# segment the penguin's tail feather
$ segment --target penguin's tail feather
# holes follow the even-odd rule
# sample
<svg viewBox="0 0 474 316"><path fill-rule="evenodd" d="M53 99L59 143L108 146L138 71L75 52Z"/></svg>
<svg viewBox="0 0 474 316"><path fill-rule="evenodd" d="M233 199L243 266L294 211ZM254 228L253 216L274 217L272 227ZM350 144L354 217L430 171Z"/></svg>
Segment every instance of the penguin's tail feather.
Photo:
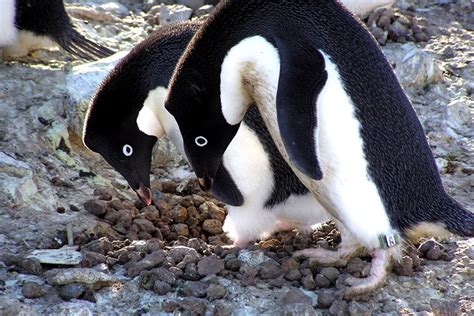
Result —
<svg viewBox="0 0 474 316"><path fill-rule="evenodd" d="M93 60L107 57L115 53L114 51L95 43L88 39L71 27L69 28L59 36L55 39L60 46L65 50L70 53L78 57L88 60Z"/></svg>
<svg viewBox="0 0 474 316"><path fill-rule="evenodd" d="M440 220L446 225L446 229L453 233L461 236L470 237L474 237L474 213L464 208L457 202L452 199L450 199L447 209L443 212L446 216Z"/></svg>

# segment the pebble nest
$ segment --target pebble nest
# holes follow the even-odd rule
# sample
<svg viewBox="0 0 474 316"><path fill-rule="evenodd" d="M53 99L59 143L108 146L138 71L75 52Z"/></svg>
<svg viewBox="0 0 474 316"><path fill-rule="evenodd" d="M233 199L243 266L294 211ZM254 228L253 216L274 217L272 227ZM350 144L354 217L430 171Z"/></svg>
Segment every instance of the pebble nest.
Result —
<svg viewBox="0 0 474 316"><path fill-rule="evenodd" d="M179 184L172 181L157 182L154 186L154 204L146 207L140 200L132 201L111 188L99 188L94 191L95 197L84 203L84 209L95 216L101 224L93 229L74 234L74 244L79 246L83 258L79 265L71 269L58 269L53 265L40 264L36 259L10 254L1 258L9 268L24 273L48 276L49 283L55 286L58 295L65 301L76 299L96 302L94 291L105 285L111 285L111 280L91 281L90 271L79 268L88 268L105 273L104 277L120 270L129 278L138 277L141 288L163 295L173 292L182 299L164 301L162 308L167 312L192 311L198 314L204 314L207 303L226 298L227 289L217 281L218 277L234 280L244 287L257 286L263 282L267 284L270 290L287 286L294 288L283 298L287 304L304 302L310 298L294 287L318 292L317 308L328 309L331 314L346 313L349 307L342 297L346 276L366 277L370 270L370 257L356 257L342 267L321 267L307 259L291 257L294 251L316 246L332 250L340 243L340 233L332 222L323 223L319 228L305 235L295 230L277 233L265 240L250 245L244 249L233 248L222 228L227 212L223 204L199 190L195 179L189 179ZM402 261L393 265L392 273L402 276L410 276L416 271L420 271L427 260L452 260L456 244L442 244L432 240L423 240L417 247L407 246ZM23 283L22 292L25 298L40 298L46 293L42 285L31 281ZM67 231L58 231L55 239L51 241L51 247L60 247L67 243ZM54 281L54 275L70 271L74 276L63 282ZM232 312L223 308L222 313L227 314ZM71 207L72 211L79 211L79 207Z"/></svg>
<svg viewBox="0 0 474 316"><path fill-rule="evenodd" d="M426 29L427 21L423 18L417 16L414 8L411 10L402 10L398 8L384 8L375 11L368 16L364 21L370 31L380 45L385 45L387 41L405 43L409 41L414 42L425 42L429 40L429 35Z"/></svg>

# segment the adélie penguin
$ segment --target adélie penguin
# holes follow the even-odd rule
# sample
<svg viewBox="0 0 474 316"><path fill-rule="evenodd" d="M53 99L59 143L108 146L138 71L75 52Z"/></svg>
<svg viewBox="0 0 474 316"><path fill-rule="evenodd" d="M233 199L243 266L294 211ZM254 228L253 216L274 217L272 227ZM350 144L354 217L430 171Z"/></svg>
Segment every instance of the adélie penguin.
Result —
<svg viewBox="0 0 474 316"><path fill-rule="evenodd" d="M182 138L175 119L164 109L164 101L166 90L174 68L189 41L200 26L200 22L190 22L162 28L134 48L110 73L101 85L89 107L84 126L83 140L87 147L103 156L107 162L123 175L130 185L147 204L151 203L152 196L150 190L150 165L153 147L157 139L166 134L182 153ZM330 219L329 215L296 177L277 150L256 108L252 107L246 115L235 138L228 147L216 176L212 192L214 196L228 205L228 213L224 225L224 229L233 241L235 246L244 247L248 242L258 238L263 238L276 231L296 228L306 231L313 225ZM344 228L340 226L343 243L351 243L353 239Z"/></svg>
<svg viewBox="0 0 474 316"><path fill-rule="evenodd" d="M106 57L112 55L113 51L105 47L95 43L86 38L75 29L65 9L63 0L2 0L2 6L0 12L0 46L4 51L4 55L16 57L22 56L28 54L31 49L48 47L56 43L66 51L78 57L86 59L94 59Z"/></svg>
<svg viewBox="0 0 474 316"><path fill-rule="evenodd" d="M474 214L463 208L445 192L422 127L393 70L368 30L336 0L305 1L301 0L259 1L230 0L221 2L191 41L175 69L166 102L166 109L175 117L181 132L187 157L200 181L210 189L225 150L235 136L250 105L255 103L278 149L298 177L331 215L353 234L357 243L365 247L373 256L370 274L367 278L347 278L346 298L367 293L383 285L391 258L399 259L402 241L411 235L422 233L436 234L447 231L463 236L474 236ZM322 249L307 249L294 254L308 256L325 262L353 256L358 246L338 249L333 255ZM204 145L197 142L206 139Z"/></svg>

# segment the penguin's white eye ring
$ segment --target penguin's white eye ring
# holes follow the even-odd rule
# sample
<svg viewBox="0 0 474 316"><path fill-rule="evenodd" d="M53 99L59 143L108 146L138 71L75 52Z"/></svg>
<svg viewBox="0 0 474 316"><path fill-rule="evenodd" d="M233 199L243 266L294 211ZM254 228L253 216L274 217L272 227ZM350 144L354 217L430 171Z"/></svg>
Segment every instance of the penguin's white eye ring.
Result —
<svg viewBox="0 0 474 316"><path fill-rule="evenodd" d="M122 149L123 153L125 156L129 157L133 154L133 150L132 146L128 145L130 144L125 144Z"/></svg>
<svg viewBox="0 0 474 316"><path fill-rule="evenodd" d="M203 147L207 145L208 144L208 140L204 137L203 136L199 136L195 138L195 144L200 147Z"/></svg>

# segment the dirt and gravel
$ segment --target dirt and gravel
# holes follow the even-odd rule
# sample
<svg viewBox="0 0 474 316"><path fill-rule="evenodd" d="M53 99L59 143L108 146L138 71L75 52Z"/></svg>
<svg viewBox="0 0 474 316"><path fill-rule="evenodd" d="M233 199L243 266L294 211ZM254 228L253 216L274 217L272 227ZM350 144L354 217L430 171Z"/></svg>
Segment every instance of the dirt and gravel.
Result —
<svg viewBox="0 0 474 316"><path fill-rule="evenodd" d="M88 99L96 86L95 74L106 71L99 65L85 65L94 71L83 72L84 63L58 50L37 50L25 58L5 59L0 64L0 315L37 314L89 315L96 314L248 314L397 315L401 314L438 315L474 314L474 239L454 237L442 240L427 239L406 247L402 262L394 265L385 286L371 294L352 301L343 301L341 294L346 276L364 277L370 269L370 257L353 258L345 267L321 267L303 259L292 259L293 251L313 246L335 249L340 241L340 234L331 222L306 235L296 231L282 232L242 249L234 249L222 229L226 214L225 205L200 191L189 169L167 142L162 142L154 154L152 183L155 205L144 207L120 176L98 156L85 149L80 140L81 124ZM472 153L472 125L474 77L474 17L470 0L398 0L394 8L373 13L365 20L395 69L423 124L447 191L468 209L473 210L472 189L473 160ZM188 4L185 6L157 6L157 1L121 1L113 5L101 0L68 2L68 12L83 33L117 51L129 49L159 25L203 15L213 9L200 1L168 1ZM82 79L89 84L78 90Z"/></svg>

